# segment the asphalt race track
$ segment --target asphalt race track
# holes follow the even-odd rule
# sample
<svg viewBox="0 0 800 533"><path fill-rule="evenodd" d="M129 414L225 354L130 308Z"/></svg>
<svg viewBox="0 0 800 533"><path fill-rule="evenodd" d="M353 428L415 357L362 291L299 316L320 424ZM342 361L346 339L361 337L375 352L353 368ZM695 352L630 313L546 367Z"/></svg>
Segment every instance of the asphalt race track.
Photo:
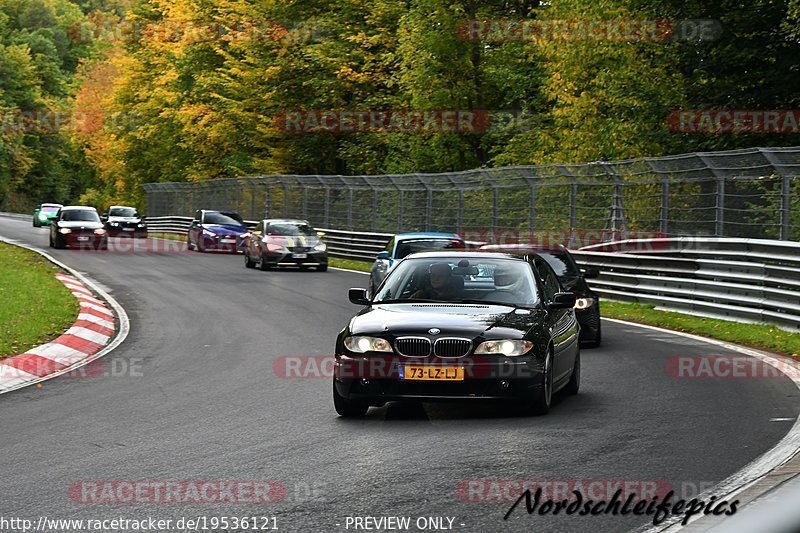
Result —
<svg viewBox="0 0 800 533"><path fill-rule="evenodd" d="M506 523L502 518L512 502L473 502L460 500L456 489L467 480L650 480L666 482L689 497L731 475L774 445L789 429L797 415L800 395L789 379L675 379L666 370L669 358L679 355L724 354L725 350L681 337L605 322L602 348L582 350L582 389L577 397L558 397L548 417L520 417L492 405L436 404L391 405L370 411L365 421L345 421L336 417L332 404L330 378L286 378L276 374L272 363L281 356L331 355L335 337L357 308L347 301L347 288L366 285L367 276L342 271L314 272L247 270L240 256L195 253L124 253L53 250L49 253L104 285L129 313L132 331L126 342L102 362L109 376L64 377L0 396L0 515L33 518L173 518L207 516L276 516L279 531L343 531L347 516L450 516L457 531L618 531L646 526L648 517L528 516L520 507ZM85 504L70 499L70 487L82 480L277 480L287 487L285 500L271 504ZM47 249L48 228L32 228L28 221L0 219L0 235Z"/></svg>

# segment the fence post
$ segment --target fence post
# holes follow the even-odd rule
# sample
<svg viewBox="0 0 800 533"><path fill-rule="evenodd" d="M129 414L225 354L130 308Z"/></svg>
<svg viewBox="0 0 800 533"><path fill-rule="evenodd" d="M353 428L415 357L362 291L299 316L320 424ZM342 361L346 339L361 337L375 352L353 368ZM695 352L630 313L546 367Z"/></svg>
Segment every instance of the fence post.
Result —
<svg viewBox="0 0 800 533"><path fill-rule="evenodd" d="M378 205L378 192L373 185L372 195L371 218L371 231L375 232L377 227L377 221L378 215L377 217Z"/></svg>
<svg viewBox="0 0 800 533"><path fill-rule="evenodd" d="M781 208L780 227L780 240L790 240L791 193L791 177L784 175L782 179Z"/></svg>
<svg viewBox="0 0 800 533"><path fill-rule="evenodd" d="M353 199L354 193L353 189L350 185L348 188L348 208L347 219L348 229L353 230Z"/></svg>
<svg viewBox="0 0 800 533"><path fill-rule="evenodd" d="M724 177L717 177L716 205L715 214L715 235L719 237L724 236L724 229L725 183Z"/></svg>
<svg viewBox="0 0 800 533"><path fill-rule="evenodd" d="M463 191L459 189L458 194L458 199L457 222L457 232L460 233L463 228Z"/></svg>
<svg viewBox="0 0 800 533"><path fill-rule="evenodd" d="M791 192L791 179L793 172L777 158L775 154L768 149L760 148L758 149L768 162L774 167L778 174L782 176L781 189L780 224L779 237L780 240L789 240L790 236L790 214L791 204L790 200Z"/></svg>
<svg viewBox="0 0 800 533"><path fill-rule="evenodd" d="M330 207L330 188L326 183L324 186L324 227L328 228L330 223L329 221Z"/></svg>

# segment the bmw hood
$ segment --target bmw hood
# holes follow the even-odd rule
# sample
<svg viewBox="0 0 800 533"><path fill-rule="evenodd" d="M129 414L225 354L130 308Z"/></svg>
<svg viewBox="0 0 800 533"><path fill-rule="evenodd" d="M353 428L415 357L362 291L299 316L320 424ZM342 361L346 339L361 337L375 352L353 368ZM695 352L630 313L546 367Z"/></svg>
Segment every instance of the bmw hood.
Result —
<svg viewBox="0 0 800 533"><path fill-rule="evenodd" d="M488 339L497 338L521 338L533 327L543 319L543 311L536 309L516 309L511 306L492 304L481 305L475 304L427 303L396 304L376 305L362 311L351 320L350 331L353 335L389 334L394 336L405 335L428 335L431 328L439 329L437 335L446 336L454 335L475 338L481 336Z"/></svg>

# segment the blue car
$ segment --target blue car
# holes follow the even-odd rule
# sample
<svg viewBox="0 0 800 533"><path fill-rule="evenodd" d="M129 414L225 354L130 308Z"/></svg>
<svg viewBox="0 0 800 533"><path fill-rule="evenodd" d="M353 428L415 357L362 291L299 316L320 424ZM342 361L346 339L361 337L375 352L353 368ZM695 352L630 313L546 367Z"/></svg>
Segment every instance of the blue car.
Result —
<svg viewBox="0 0 800 533"><path fill-rule="evenodd" d="M190 226L187 236L187 245L190 250L196 250L202 252L213 250L232 252L240 252L238 245L243 235L248 232L248 228L239 214L235 212L206 210L198 210Z"/></svg>
<svg viewBox="0 0 800 533"><path fill-rule="evenodd" d="M389 272L407 256L411 253L436 250L461 250L466 249L466 243L461 237L453 233L421 232L396 234L388 243L385 251L380 252L371 268L369 287L371 294L375 294Z"/></svg>

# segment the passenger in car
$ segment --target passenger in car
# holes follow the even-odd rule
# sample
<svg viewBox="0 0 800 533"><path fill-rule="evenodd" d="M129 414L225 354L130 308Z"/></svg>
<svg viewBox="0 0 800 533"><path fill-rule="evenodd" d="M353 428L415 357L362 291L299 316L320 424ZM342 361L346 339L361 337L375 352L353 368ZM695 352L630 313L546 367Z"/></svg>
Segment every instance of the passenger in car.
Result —
<svg viewBox="0 0 800 533"><path fill-rule="evenodd" d="M445 263L437 263L430 266L428 270L428 282L426 286L414 292L410 297L412 299L425 299L451 301L459 299L463 288L463 277L453 275L450 265Z"/></svg>

